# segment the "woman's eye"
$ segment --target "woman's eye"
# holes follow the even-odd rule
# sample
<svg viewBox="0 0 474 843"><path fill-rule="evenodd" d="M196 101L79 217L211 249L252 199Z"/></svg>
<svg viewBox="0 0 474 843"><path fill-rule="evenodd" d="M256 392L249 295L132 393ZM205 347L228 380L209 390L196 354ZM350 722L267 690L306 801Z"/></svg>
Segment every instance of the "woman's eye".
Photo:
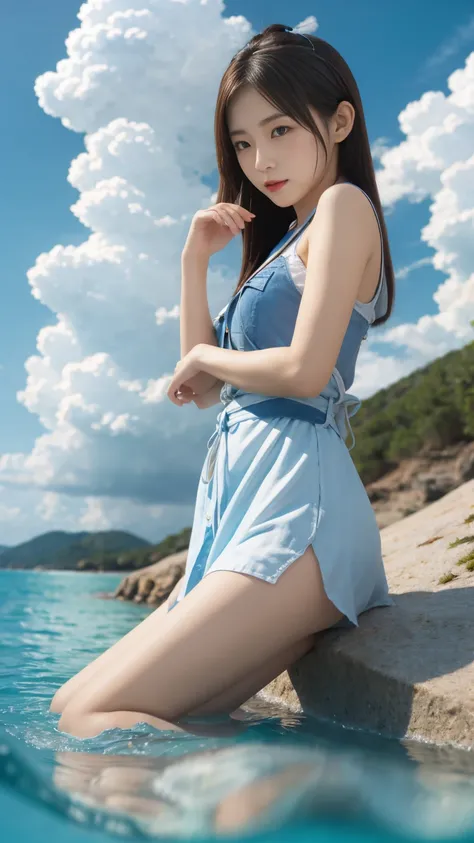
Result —
<svg viewBox="0 0 474 843"><path fill-rule="evenodd" d="M279 129L287 129L289 132L290 128L291 127L285 126L278 126L272 131L275 131ZM282 135L279 136L282 137Z"/></svg>
<svg viewBox="0 0 474 843"><path fill-rule="evenodd" d="M272 131L272 133L280 129L284 129L290 131L291 127L282 125L275 127ZM239 141L235 143L235 148L237 152L243 150L237 145L244 143L248 143L245 141ZM287 132L286 131L284 135L279 135L276 137L283 137L285 136Z"/></svg>

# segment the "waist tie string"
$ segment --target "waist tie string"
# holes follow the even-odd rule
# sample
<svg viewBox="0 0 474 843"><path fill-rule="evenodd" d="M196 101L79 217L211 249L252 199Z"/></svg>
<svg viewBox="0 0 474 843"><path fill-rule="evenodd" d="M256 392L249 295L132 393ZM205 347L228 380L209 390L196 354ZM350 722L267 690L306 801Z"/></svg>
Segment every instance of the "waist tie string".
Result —
<svg viewBox="0 0 474 843"><path fill-rule="evenodd" d="M297 402L284 398L270 398L266 401L257 403L234 409L233 413L247 410L258 417L269 418L281 416L292 418L303 418L323 427L331 426L336 430L344 442L349 431L352 441L348 451L355 446L355 437L348 418L353 416L361 406L361 401L349 393L344 393L343 399L336 402L333 397L328 398L326 412L302 402ZM226 404L218 415L216 422L216 426L207 443L208 453L202 476L202 480L205 484L209 483L213 476L221 434L229 431L229 416L230 412ZM265 411L265 405L273 409Z"/></svg>
<svg viewBox="0 0 474 843"><path fill-rule="evenodd" d="M215 429L208 440L207 445L208 452L202 480L205 484L209 483L212 477L214 470L220 438L222 432L227 432L229 428L228 423L228 417L227 406L224 407L218 415Z"/></svg>
<svg viewBox="0 0 474 843"><path fill-rule="evenodd" d="M351 444L348 450L351 451L355 444L355 438L353 430L349 420L358 410L361 405L361 401L349 393L345 393L343 399L336 403L333 397L328 398L329 404L327 418L322 427L327 427L331 422L331 417L334 418L335 424L344 443L349 432L351 436Z"/></svg>

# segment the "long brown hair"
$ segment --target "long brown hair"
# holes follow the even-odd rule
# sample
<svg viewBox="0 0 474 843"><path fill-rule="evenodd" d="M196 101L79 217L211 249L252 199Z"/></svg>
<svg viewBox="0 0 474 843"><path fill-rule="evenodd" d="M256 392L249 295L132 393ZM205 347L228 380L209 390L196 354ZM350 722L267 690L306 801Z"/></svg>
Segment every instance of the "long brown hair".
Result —
<svg viewBox="0 0 474 843"><path fill-rule="evenodd" d="M228 130L227 117L230 99L245 85L250 85L280 110L313 133L327 151L324 139L312 118L308 104L316 110L326 126L342 100L350 102L355 112L353 127L346 139L339 144L339 176L363 189L372 200L377 211L382 229L385 269L388 291L388 308L386 314L374 321L371 325L383 324L391 314L394 297L394 272L382 207L378 191L360 94L355 80L348 66L338 51L327 42L315 36L303 37L281 24L272 24L251 39L232 59L221 80L216 105L214 126L219 184L216 201L239 204L256 214L252 224L242 230L243 256L240 274L234 293L240 289L250 275L257 269L288 230L296 215L293 207L281 208L276 205L250 182L242 171ZM307 38L314 44L314 53Z"/></svg>

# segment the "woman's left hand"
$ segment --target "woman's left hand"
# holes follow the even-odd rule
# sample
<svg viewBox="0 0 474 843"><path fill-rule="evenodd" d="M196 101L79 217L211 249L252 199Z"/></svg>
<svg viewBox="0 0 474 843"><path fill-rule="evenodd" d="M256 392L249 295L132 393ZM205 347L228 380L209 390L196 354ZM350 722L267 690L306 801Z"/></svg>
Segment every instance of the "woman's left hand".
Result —
<svg viewBox="0 0 474 843"><path fill-rule="evenodd" d="M167 391L167 395L172 402L178 406L181 406L191 400L190 393L194 394L193 385L190 381L201 371L199 358L200 348L201 344L197 344L176 364L175 371ZM180 392L182 387L184 387L183 393Z"/></svg>

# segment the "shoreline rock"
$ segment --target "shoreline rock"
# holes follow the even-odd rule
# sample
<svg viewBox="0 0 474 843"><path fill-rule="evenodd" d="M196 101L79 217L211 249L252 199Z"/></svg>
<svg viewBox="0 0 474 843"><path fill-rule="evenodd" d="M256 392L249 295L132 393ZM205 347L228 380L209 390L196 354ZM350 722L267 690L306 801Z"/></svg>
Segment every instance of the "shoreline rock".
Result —
<svg viewBox="0 0 474 843"><path fill-rule="evenodd" d="M298 712L306 712L350 726L398 738L412 738L473 748L474 744L474 563L474 480L470 480L423 509L381 530L383 554L390 590L396 605L372 610L359 616L360 628L348 630L329 630L321 635L313 650L261 690L256 696L280 703Z"/></svg>
<svg viewBox="0 0 474 843"><path fill-rule="evenodd" d="M157 562L131 573L120 582L113 595L116 599L131 600L136 603L146 603L156 608L168 597L177 582L183 576L188 551L187 549L165 557Z"/></svg>
<svg viewBox="0 0 474 843"><path fill-rule="evenodd" d="M380 530L416 512L442 497L462 484L474 478L474 441L466 443L458 443L439 450L430 449L427 453L402 460L397 467L377 480L366 485L366 490L374 510Z"/></svg>

